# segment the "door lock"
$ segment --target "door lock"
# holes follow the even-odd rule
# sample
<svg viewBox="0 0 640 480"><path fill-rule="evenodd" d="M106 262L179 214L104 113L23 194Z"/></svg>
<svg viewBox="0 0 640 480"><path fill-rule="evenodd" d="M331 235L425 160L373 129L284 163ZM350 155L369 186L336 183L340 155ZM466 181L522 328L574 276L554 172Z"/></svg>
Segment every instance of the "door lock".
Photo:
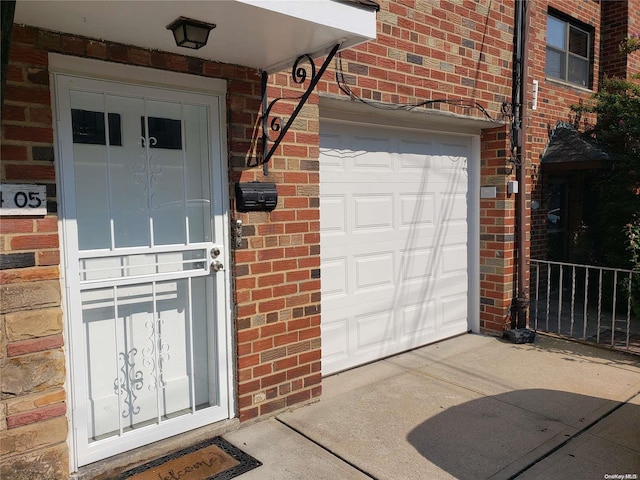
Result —
<svg viewBox="0 0 640 480"><path fill-rule="evenodd" d="M220 255L221 252L219 248L218 247L214 247L211 251L210 253L211 257L215 259L216 258Z"/></svg>
<svg viewBox="0 0 640 480"><path fill-rule="evenodd" d="M210 266L212 271L215 272L219 272L217 271L223 270L224 266L220 261L216 260L212 262Z"/></svg>

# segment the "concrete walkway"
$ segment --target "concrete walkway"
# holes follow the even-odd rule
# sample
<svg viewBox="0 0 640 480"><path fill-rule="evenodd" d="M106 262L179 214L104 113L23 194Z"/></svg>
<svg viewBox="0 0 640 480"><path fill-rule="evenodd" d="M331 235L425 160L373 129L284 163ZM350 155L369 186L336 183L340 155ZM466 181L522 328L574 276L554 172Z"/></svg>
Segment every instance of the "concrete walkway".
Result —
<svg viewBox="0 0 640 480"><path fill-rule="evenodd" d="M242 480L377 479L403 480L424 479L589 479L640 478L640 358L545 336L537 336L535 344L515 345L489 336L464 335L323 379L323 394L319 402L240 429L224 436L232 443L263 462L263 466L238 477Z"/></svg>

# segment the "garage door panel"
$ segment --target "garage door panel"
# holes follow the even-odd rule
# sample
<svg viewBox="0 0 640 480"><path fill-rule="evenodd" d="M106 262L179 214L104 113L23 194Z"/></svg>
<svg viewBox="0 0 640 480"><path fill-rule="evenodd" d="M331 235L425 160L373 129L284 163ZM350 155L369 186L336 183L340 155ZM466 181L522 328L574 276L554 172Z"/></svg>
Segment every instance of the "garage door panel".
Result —
<svg viewBox="0 0 640 480"><path fill-rule="evenodd" d="M349 317L338 317L329 322L323 323L321 327L321 332L323 344L322 347L322 354L326 361L333 362L341 362L348 361L349 357L349 343L350 339L349 330Z"/></svg>
<svg viewBox="0 0 640 480"><path fill-rule="evenodd" d="M394 282L393 278L394 266L394 251L378 252L367 255L358 255L354 256L354 268L355 278L354 293L374 288L378 290L385 287L393 286Z"/></svg>
<svg viewBox="0 0 640 480"><path fill-rule="evenodd" d="M323 169L328 172L345 173L347 162L347 157L346 153L349 151L345 149L344 141L345 140L343 136L339 134L321 134L321 142L323 146Z"/></svg>
<svg viewBox="0 0 640 480"><path fill-rule="evenodd" d="M450 245L442 248L442 268L441 270L442 274L459 273L466 274L468 266L467 255L467 244L462 244L460 245Z"/></svg>
<svg viewBox="0 0 640 480"><path fill-rule="evenodd" d="M472 147L469 137L415 133L392 129L349 126L322 122L320 176L323 374L327 374L467 331L468 262L467 245L468 241L467 196L469 178L466 170Z"/></svg>
<svg viewBox="0 0 640 480"><path fill-rule="evenodd" d="M456 297L460 296L465 298L463 307L467 310L467 290L461 287L460 282L466 280L463 275L451 275L445 275L438 278L437 295L438 300L450 297Z"/></svg>
<svg viewBox="0 0 640 480"><path fill-rule="evenodd" d="M467 201L466 194L456 193L444 193L439 195L440 201L440 210L439 208L440 219L445 219L448 224L457 221L466 224L467 218Z"/></svg>
<svg viewBox="0 0 640 480"><path fill-rule="evenodd" d="M361 174L373 173L377 175L392 172L394 168L393 159L386 155L384 149L367 152L361 150L361 148L356 147L350 163L348 165L348 170L353 173L363 175ZM380 142L386 150L388 147L386 142ZM371 145L376 142L370 141ZM377 148L378 144L373 146Z"/></svg>
<svg viewBox="0 0 640 480"><path fill-rule="evenodd" d="M400 273L399 277L402 284L413 282L425 282L429 278L434 277L437 273L438 268L437 257L433 248L416 248L409 250L401 251L400 258Z"/></svg>
<svg viewBox="0 0 640 480"><path fill-rule="evenodd" d="M348 261L347 257L324 258L321 264L322 279L322 294L323 298L338 297L346 297L348 294L348 284L349 278Z"/></svg>
<svg viewBox="0 0 640 480"><path fill-rule="evenodd" d="M466 294L458 294L442 297L442 304L443 310L442 319L443 325L450 326L456 325L467 326L467 298Z"/></svg>
<svg viewBox="0 0 640 480"><path fill-rule="evenodd" d="M434 152L434 140L428 136L425 135L424 139L413 139L398 137L398 153L409 158L413 157L417 159L428 157Z"/></svg>
<svg viewBox="0 0 640 480"><path fill-rule="evenodd" d="M353 232L370 233L374 234L383 231L393 231L394 225L394 198L393 194L370 194L362 193L353 195Z"/></svg>
<svg viewBox="0 0 640 480"><path fill-rule="evenodd" d="M325 235L345 235L347 228L347 199L345 194L330 194L323 196L320 201L321 217L321 232Z"/></svg>
<svg viewBox="0 0 640 480"><path fill-rule="evenodd" d="M391 191L395 190L392 185L389 185L390 179L393 183L404 184L408 185L404 188L409 188L418 192L423 191L428 186L429 191L438 191L442 192L451 191L465 191L465 187L468 177L462 172L456 171L453 177L449 171L442 169L428 168L418 171L404 170L400 172L394 172L385 176L377 172L360 171L357 174L357 178L352 178L356 173L352 171L342 172L335 172L325 169L321 165L323 178L330 179L333 185L341 185L338 191L340 194L352 191L345 186L352 185L361 185L378 184L383 187L388 186L387 191ZM388 175L393 175L391 180Z"/></svg>
<svg viewBox="0 0 640 480"><path fill-rule="evenodd" d="M378 348L395 343L395 332L396 328L393 316L386 308L376 311L372 311L355 317L356 333L356 337L355 350L369 349L373 347Z"/></svg>
<svg viewBox="0 0 640 480"><path fill-rule="evenodd" d="M402 333L401 342L409 342L417 337L422 339L436 331L437 325L436 302L432 300L426 302L422 301L414 304L404 306L401 310L401 320L400 324L402 329Z"/></svg>
<svg viewBox="0 0 640 480"><path fill-rule="evenodd" d="M417 192L413 193L400 193L400 213L399 220L401 228L427 225L432 227L436 220L436 193L422 193Z"/></svg>
<svg viewBox="0 0 640 480"><path fill-rule="evenodd" d="M440 156L448 159L450 163L455 164L461 161L464 161L468 158L470 149L470 141L468 137L451 137L444 136L440 141Z"/></svg>

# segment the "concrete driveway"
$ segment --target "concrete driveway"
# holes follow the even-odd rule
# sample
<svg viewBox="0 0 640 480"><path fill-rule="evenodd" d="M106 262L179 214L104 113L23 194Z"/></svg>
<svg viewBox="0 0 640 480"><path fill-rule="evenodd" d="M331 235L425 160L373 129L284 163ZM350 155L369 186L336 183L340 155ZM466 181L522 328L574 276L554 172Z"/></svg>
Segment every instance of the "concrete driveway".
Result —
<svg viewBox="0 0 640 480"><path fill-rule="evenodd" d="M474 479L625 479L640 478L640 357L614 352L546 336L538 336L533 344L515 345L496 338L471 334L458 337L325 378L320 401L225 435L226 439L263 462L262 466L239 477L243 480L294 479Z"/></svg>

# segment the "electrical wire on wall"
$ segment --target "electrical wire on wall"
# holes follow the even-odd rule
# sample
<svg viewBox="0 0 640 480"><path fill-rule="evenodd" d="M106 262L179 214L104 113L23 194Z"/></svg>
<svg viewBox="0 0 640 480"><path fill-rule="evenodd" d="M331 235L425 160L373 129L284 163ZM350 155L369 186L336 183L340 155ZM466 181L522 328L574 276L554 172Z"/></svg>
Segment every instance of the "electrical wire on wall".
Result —
<svg viewBox="0 0 640 480"><path fill-rule="evenodd" d="M400 110L409 111L421 107L426 107L437 104L446 104L469 110L478 110L488 120L494 123L502 124L502 119L495 119L489 113L481 104L474 100L464 99L436 99L426 100L414 103L388 103L365 99L353 92L345 79L341 55L339 51L336 57L336 79L339 89L353 100L360 102L371 107L383 110ZM502 110L503 117L504 119L504 110Z"/></svg>

